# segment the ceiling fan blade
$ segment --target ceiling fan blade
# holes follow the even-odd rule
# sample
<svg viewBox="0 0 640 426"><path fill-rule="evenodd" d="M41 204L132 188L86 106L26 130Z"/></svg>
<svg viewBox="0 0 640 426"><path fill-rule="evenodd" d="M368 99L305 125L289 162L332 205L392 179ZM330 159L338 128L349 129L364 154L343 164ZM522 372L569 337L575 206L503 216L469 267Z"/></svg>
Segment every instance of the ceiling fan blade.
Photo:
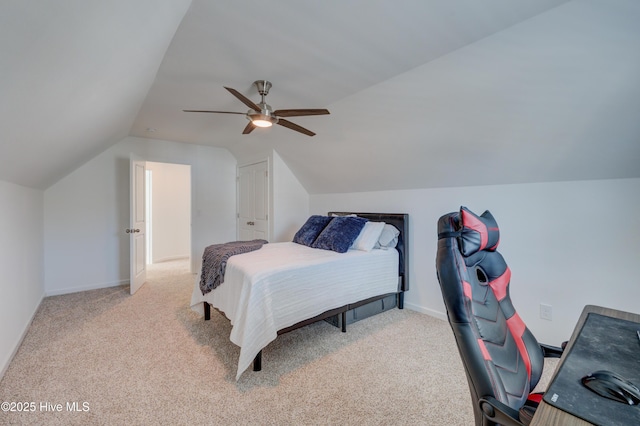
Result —
<svg viewBox="0 0 640 426"><path fill-rule="evenodd" d="M298 125L291 122L287 120L281 119L279 119L277 123L278 124L288 128L310 136L314 136L316 134L315 133Z"/></svg>
<svg viewBox="0 0 640 426"><path fill-rule="evenodd" d="M252 132L255 128L255 126L251 123L253 122L249 122L245 128L244 129L242 133L243 134L248 134Z"/></svg>
<svg viewBox="0 0 640 426"><path fill-rule="evenodd" d="M246 113L234 112L224 111L220 111L200 110L183 110L183 112L188 112L207 113L214 113L233 114L246 115Z"/></svg>
<svg viewBox="0 0 640 426"><path fill-rule="evenodd" d="M232 88L228 87L225 86L226 91L227 90L247 106L252 109L258 112L262 111L261 110L260 107L236 90Z"/></svg>
<svg viewBox="0 0 640 426"><path fill-rule="evenodd" d="M326 115L331 113L326 109L285 109L281 110L277 110L272 113L279 117L307 116L316 115Z"/></svg>

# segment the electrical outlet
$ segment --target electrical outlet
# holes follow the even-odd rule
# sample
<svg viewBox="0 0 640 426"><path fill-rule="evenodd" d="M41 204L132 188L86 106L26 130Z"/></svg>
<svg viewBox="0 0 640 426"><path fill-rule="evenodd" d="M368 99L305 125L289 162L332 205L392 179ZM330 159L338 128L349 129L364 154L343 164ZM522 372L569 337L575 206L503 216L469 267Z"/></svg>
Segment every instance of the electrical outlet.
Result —
<svg viewBox="0 0 640 426"><path fill-rule="evenodd" d="M552 321L552 306L547 304L542 304L541 302L540 307L540 318L545 320Z"/></svg>

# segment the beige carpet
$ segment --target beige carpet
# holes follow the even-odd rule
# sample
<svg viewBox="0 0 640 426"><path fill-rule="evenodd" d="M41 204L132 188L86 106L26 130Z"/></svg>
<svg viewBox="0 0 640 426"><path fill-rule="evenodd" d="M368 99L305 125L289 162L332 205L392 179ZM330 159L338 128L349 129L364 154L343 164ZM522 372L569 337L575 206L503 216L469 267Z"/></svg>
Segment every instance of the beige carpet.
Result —
<svg viewBox="0 0 640 426"><path fill-rule="evenodd" d="M473 425L473 418L466 381L448 323L412 311L395 309L351 325L346 334L323 321L279 337L264 350L262 372L247 370L237 383L234 379L239 349L229 341L230 323L215 310L208 323L188 308L193 282L184 260L152 266L147 283L134 297L129 295L127 286L45 298L23 343L0 383L0 401L26 403L31 412L0 412L0 424L91 424L122 425L126 424L319 425Z"/></svg>

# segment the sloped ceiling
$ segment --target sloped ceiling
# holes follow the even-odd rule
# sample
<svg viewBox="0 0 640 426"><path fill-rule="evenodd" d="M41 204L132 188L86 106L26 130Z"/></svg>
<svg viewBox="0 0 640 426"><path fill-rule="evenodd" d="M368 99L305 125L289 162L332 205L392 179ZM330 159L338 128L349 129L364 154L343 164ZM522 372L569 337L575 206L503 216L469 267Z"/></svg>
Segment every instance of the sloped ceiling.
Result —
<svg viewBox="0 0 640 426"><path fill-rule="evenodd" d="M46 188L97 154L126 137L154 79L159 66L178 26L190 4L190 0L119 0L97 1L75 0L31 0L27 1L3 1L0 7L0 179L29 187Z"/></svg>
<svg viewBox="0 0 640 426"><path fill-rule="evenodd" d="M310 193L318 193L571 180L640 177L640 126L636 117L640 107L640 3L634 0L513 0L423 0L388 2L326 0L228 1L138 1L96 3L66 0L61 2L13 2L0 16L0 40L2 73L0 105L0 179L43 188L126 135L227 147L241 163L257 159L275 148ZM280 126L241 135L247 121L242 115L187 114L181 109L207 109L245 112L247 108L222 87L231 86L257 102L260 98L251 82L265 78L274 84L266 101L275 108L329 108L331 115L290 119L318 134L311 138Z"/></svg>

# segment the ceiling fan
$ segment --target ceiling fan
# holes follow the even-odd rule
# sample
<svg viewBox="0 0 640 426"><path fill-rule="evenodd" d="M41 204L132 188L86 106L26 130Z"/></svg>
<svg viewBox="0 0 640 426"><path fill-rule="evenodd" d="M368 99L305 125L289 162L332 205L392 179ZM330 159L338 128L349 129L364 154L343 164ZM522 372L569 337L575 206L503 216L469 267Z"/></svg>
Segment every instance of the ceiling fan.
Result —
<svg viewBox="0 0 640 426"><path fill-rule="evenodd" d="M272 84L266 80L258 80L253 83L261 96L261 102L256 104L236 90L229 87L224 88L251 109L247 113L223 111L193 110L182 110L186 112L215 113L234 114L244 115L250 121L241 133L246 134L250 133L257 127L270 127L274 124L278 124L309 136L314 136L315 133L281 117L287 117L321 115L329 114L328 109L289 109L273 110L272 107L265 102L265 98L268 94Z"/></svg>

